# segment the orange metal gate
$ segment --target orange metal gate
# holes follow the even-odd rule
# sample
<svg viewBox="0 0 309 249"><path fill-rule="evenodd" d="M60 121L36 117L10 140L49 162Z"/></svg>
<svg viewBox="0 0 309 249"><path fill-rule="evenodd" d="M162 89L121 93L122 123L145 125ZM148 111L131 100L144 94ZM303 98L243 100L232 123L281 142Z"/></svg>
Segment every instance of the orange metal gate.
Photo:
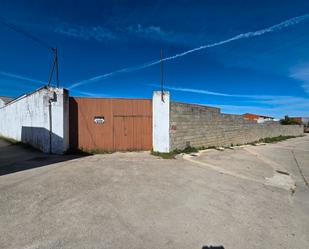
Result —
<svg viewBox="0 0 309 249"><path fill-rule="evenodd" d="M102 98L78 98L70 97L70 142L71 148L80 149L97 149L111 151L151 150L152 146L152 101L144 99L124 99Z"/></svg>

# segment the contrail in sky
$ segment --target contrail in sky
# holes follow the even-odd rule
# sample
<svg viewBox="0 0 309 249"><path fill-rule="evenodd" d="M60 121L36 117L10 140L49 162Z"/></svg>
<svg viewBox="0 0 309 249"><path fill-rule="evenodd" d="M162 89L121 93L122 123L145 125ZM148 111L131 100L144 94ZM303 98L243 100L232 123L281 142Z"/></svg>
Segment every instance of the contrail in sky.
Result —
<svg viewBox="0 0 309 249"><path fill-rule="evenodd" d="M17 79L26 81L40 84L45 84L43 83L45 82L34 79L19 75L15 74L2 71L0 71L0 75L2 75L8 77Z"/></svg>
<svg viewBox="0 0 309 249"><path fill-rule="evenodd" d="M163 61L167 61L172 60L198 51L223 45L237 40L260 36L269 33L275 32L297 24L306 20L309 18L309 14L296 17L284 21L280 23L267 28L251 32L244 33L240 34L228 39L214 43L205 45L180 53L176 54L176 55L164 58ZM122 69L110 73L102 74L104 75L99 75L95 77L72 84L69 88L70 89L86 84L91 83L108 78L121 74L136 71L156 65L160 63L160 60L155 61L136 66Z"/></svg>
<svg viewBox="0 0 309 249"><path fill-rule="evenodd" d="M24 76L11 73L2 71L0 69L0 75L2 75L6 77L12 78L20 80L27 82L33 83L41 85L46 85L46 82L45 82L35 79ZM108 97L107 95L103 95L99 93L93 93L82 91L74 90L74 92L87 96L94 96L92 97L101 96Z"/></svg>

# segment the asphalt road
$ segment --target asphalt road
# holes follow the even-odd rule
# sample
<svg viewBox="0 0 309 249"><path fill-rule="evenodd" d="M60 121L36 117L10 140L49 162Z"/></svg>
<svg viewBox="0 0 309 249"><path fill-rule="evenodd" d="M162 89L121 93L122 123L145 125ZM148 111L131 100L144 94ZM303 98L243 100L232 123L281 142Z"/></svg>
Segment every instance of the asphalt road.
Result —
<svg viewBox="0 0 309 249"><path fill-rule="evenodd" d="M108 155L96 155L79 158L46 156L38 152L8 145L0 145L0 168L2 172L0 179L0 248L75 248L176 248L201 248L205 246L221 246L226 249L283 248L303 249L309 247L309 190L306 182L309 178L309 135L270 145L240 147L223 151L209 150L171 160L160 159L152 156L147 152L133 153L116 153Z"/></svg>

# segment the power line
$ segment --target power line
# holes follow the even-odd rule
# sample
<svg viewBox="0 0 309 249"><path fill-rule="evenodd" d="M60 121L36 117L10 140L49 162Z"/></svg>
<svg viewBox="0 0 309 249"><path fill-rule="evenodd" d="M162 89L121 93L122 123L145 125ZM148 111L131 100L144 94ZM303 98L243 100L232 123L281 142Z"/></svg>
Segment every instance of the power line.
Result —
<svg viewBox="0 0 309 249"><path fill-rule="evenodd" d="M48 86L50 86L52 78L53 78L54 70L56 67L56 77L57 87L59 87L59 81L58 62L58 52L57 48L54 47L49 44L41 39L23 30L17 26L13 24L8 20L5 18L1 16L0 17L0 23L5 26L18 33L21 34L27 38L30 39L35 42L46 48L51 50L53 52L53 56L54 58L51 66L49 75L48 80Z"/></svg>
<svg viewBox="0 0 309 249"><path fill-rule="evenodd" d="M34 41L42 46L47 47L45 48L51 49L54 47L44 41L33 35L26 32L10 22L5 18L1 16L0 17L0 23L4 25L18 33L19 33L28 38Z"/></svg>

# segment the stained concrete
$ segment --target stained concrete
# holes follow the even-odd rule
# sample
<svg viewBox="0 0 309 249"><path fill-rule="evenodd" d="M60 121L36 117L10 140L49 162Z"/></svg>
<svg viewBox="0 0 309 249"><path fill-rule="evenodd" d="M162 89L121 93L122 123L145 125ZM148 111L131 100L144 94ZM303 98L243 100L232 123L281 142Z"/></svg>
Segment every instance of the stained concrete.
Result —
<svg viewBox="0 0 309 249"><path fill-rule="evenodd" d="M260 155L258 157L240 148L234 151L218 151L224 159L205 154L193 157L196 163L179 156L177 160L164 160L151 156L148 152L132 153L116 153L108 155L97 155L70 160L0 176L0 248L178 248L199 248L212 245L227 248L309 248L309 192L290 152L292 148L303 173L308 172L309 165L308 160L309 136L274 144L249 148ZM274 162L289 172L296 185L295 192L276 186L265 184L266 179L273 176L273 168L265 162ZM247 176L243 178L224 173L225 171ZM206 167L203 163L216 164L216 168Z"/></svg>

